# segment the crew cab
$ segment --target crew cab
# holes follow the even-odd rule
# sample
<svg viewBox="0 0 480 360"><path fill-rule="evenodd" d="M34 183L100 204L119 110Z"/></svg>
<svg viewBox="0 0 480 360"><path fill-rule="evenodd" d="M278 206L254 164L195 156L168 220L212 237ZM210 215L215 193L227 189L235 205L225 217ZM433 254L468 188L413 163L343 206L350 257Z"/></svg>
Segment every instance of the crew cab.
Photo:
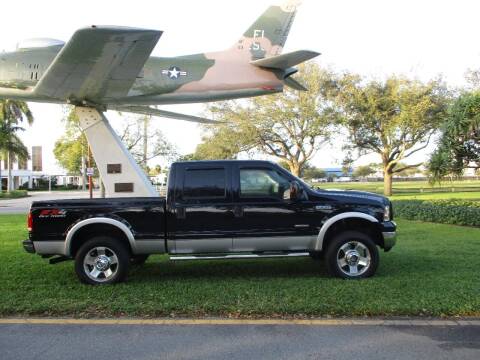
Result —
<svg viewBox="0 0 480 360"><path fill-rule="evenodd" d="M166 197L137 198L133 197L42 201L33 202L28 217L29 238L22 243L26 251L50 258L50 264L74 258L76 273L81 281L91 284L115 283L125 279L130 263L143 263L150 254L169 254L171 260L228 259L310 256L315 259L324 258L330 275L345 278L365 278L373 275L379 263L379 248L388 251L395 245L396 225L393 221L392 205L387 198L366 192L321 190L314 189L275 163L264 161L229 160L225 161L195 161L174 163L169 174Z"/></svg>

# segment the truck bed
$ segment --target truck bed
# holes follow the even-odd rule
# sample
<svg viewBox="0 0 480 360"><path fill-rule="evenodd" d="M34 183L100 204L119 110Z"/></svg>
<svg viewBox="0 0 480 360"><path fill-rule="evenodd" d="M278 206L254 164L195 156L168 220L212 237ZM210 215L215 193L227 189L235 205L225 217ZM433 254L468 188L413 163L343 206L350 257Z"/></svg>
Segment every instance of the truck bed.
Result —
<svg viewBox="0 0 480 360"><path fill-rule="evenodd" d="M35 230L32 234L32 241L64 240L68 230L78 222L90 218L103 216L117 220L126 224L130 227L134 224L134 228L130 228L137 239L149 238L147 239L164 238L165 224L165 213L166 199L162 197L124 197L126 198L68 199L32 202L31 213Z"/></svg>

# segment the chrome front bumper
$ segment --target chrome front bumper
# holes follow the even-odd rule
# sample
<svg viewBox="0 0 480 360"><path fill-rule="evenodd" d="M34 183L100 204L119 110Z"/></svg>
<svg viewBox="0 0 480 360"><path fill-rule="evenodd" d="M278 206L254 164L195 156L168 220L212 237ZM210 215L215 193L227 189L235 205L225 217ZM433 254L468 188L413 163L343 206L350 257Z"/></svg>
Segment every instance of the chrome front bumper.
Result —
<svg viewBox="0 0 480 360"><path fill-rule="evenodd" d="M384 244L384 249L385 251L389 251L396 243L396 232L383 232Z"/></svg>
<svg viewBox="0 0 480 360"><path fill-rule="evenodd" d="M384 231L382 231L382 233L384 241L384 251L389 251L396 243L396 223L392 221L383 224Z"/></svg>

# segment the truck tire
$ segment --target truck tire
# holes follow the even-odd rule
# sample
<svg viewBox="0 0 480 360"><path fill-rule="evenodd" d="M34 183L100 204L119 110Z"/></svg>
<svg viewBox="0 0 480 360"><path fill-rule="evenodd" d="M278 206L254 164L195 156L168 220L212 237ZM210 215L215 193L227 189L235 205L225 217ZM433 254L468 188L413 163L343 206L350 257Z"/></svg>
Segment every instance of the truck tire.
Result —
<svg viewBox="0 0 480 360"><path fill-rule="evenodd" d="M130 255L126 246L121 242L110 237L102 236L92 238L83 244L78 251L75 257L75 270L78 277L82 282L93 285L99 285L116 283L125 280L128 271Z"/></svg>
<svg viewBox="0 0 480 360"><path fill-rule="evenodd" d="M374 275L379 263L379 255L377 247L374 241L367 234L357 231L346 231L337 235L328 246L325 257L328 272L333 276L348 279L355 279L366 278Z"/></svg>
<svg viewBox="0 0 480 360"><path fill-rule="evenodd" d="M136 255L131 257L130 262L131 265L143 265L146 261L148 259L149 255Z"/></svg>

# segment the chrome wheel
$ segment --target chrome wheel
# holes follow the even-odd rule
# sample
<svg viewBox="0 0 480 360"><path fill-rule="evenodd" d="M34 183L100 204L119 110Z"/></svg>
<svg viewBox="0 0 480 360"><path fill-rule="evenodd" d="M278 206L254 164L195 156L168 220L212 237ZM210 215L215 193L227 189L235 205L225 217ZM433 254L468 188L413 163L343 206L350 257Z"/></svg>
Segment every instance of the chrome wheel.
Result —
<svg viewBox="0 0 480 360"><path fill-rule="evenodd" d="M118 262L118 258L114 251L107 247L99 246L91 249L85 256L83 261L83 265L85 273L90 279L96 282L105 282L111 279L115 276L117 272L119 267Z"/></svg>
<svg viewBox="0 0 480 360"><path fill-rule="evenodd" d="M353 277L360 276L366 272L369 268L371 263L371 255L369 249L362 243L358 241L349 241L343 245L338 249L336 258L339 269L346 275Z"/></svg>

